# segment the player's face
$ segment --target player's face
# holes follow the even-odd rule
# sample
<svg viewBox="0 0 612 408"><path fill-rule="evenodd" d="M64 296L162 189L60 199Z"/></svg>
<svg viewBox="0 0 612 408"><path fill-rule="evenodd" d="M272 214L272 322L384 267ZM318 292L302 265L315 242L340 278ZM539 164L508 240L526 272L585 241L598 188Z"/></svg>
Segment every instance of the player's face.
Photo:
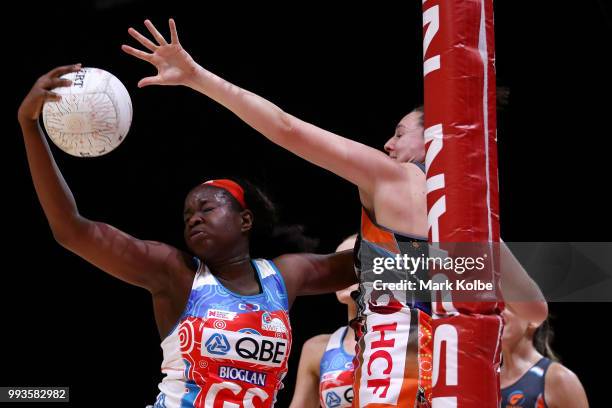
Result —
<svg viewBox="0 0 612 408"><path fill-rule="evenodd" d="M388 140L384 146L385 151L387 151L390 157L402 163L411 162L425 162L425 149L423 131L423 126L421 125L422 113L414 111L405 116L397 125L394 135Z"/></svg>
<svg viewBox="0 0 612 408"><path fill-rule="evenodd" d="M250 225L245 225L243 213L238 210L227 192L222 189L210 186L200 186L191 191L185 200L184 211L184 238L190 250L201 258L211 262L233 253L235 248L245 237Z"/></svg>
<svg viewBox="0 0 612 408"><path fill-rule="evenodd" d="M502 313L504 320L504 327L502 339L502 345L504 349L511 349L526 335L529 323L529 322L516 315L509 306L507 306Z"/></svg>
<svg viewBox="0 0 612 408"><path fill-rule="evenodd" d="M338 301L343 304L348 304L353 301L353 300L350 295L353 291L357 290L358 286L358 284L354 284L344 289L337 291L336 294Z"/></svg>

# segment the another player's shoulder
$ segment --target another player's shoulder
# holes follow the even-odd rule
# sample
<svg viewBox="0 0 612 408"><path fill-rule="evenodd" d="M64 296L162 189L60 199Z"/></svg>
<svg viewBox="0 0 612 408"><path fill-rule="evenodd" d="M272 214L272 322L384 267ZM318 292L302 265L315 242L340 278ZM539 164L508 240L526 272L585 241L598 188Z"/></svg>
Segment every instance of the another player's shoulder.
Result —
<svg viewBox="0 0 612 408"><path fill-rule="evenodd" d="M401 163L395 160L391 159L389 161L389 166L392 171L380 175L383 181L394 183L395 182L403 183L412 182L423 182L425 178L425 169L419 164L409 162Z"/></svg>
<svg viewBox="0 0 612 408"><path fill-rule="evenodd" d="M318 372L320 363L322 359L326 349L327 344L331 336L332 335L326 334L321 334L313 337L309 339L303 344L301 354L301 364L306 364L314 372Z"/></svg>
<svg viewBox="0 0 612 408"><path fill-rule="evenodd" d="M307 358L313 359L315 361L319 362L324 354L328 343L331 336L330 334L322 334L309 338L303 345L301 354Z"/></svg>
<svg viewBox="0 0 612 408"><path fill-rule="evenodd" d="M377 180L375 194L390 195L395 198L400 194L404 194L407 192L425 194L425 173L417 164L408 162L409 163L400 163L394 161L396 170L386 177L381 177L381 179Z"/></svg>
<svg viewBox="0 0 612 408"><path fill-rule="evenodd" d="M577 375L568 368L557 362L553 362L550 366L546 374L545 383L545 388L547 405L551 408L564 407L568 407L572 406L577 408L588 407L585 391Z"/></svg>
<svg viewBox="0 0 612 408"><path fill-rule="evenodd" d="M331 337L331 334L321 334L310 338L304 343L303 348L304 350L308 350L312 352L323 350L325 349Z"/></svg>
<svg viewBox="0 0 612 408"><path fill-rule="evenodd" d="M580 383L580 382L576 374L566 367L561 364L557 362L552 362L547 372L546 376L546 380L555 386L560 386L569 385L577 382Z"/></svg>

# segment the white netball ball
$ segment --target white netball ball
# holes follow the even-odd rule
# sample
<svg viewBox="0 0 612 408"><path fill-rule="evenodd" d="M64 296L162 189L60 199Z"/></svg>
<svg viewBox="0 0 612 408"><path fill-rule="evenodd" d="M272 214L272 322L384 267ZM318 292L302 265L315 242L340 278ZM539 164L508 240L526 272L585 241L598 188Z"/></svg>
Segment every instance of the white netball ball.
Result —
<svg viewBox="0 0 612 408"><path fill-rule="evenodd" d="M67 74L61 77L72 81L72 85L68 87L57 88L52 91L63 96L60 102L46 102L43 108L43 120L44 126L51 140L61 149L71 155L81 157L92 157L104 155L116 148L125 138L129 130L132 119L132 103L128 92L122 82L109 72L95 68L83 68L79 71Z"/></svg>

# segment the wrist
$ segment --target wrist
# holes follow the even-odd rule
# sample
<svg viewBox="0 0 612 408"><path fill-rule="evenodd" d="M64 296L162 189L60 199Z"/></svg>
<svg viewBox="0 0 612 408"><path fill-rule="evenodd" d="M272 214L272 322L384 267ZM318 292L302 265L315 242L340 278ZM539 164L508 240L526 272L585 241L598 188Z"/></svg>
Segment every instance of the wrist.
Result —
<svg viewBox="0 0 612 408"><path fill-rule="evenodd" d="M35 128L38 124L38 117L36 118L32 118L27 116L20 113L18 113L18 123L19 121L21 127L30 127L35 126Z"/></svg>
<svg viewBox="0 0 612 408"><path fill-rule="evenodd" d="M211 74L211 73L198 64L195 64L190 71L184 84L186 86L197 91L205 93Z"/></svg>

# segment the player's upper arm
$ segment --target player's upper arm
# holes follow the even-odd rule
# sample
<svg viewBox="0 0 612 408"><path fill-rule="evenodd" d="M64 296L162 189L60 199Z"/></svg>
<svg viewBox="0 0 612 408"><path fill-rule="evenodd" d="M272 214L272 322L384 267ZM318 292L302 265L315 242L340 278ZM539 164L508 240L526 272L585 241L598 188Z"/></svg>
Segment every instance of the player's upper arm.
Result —
<svg viewBox="0 0 612 408"><path fill-rule="evenodd" d="M500 253L501 287L503 298L512 308L522 318L538 325L542 324L548 318L548 306L544 296L535 281L531 278L506 244L500 238Z"/></svg>
<svg viewBox="0 0 612 408"><path fill-rule="evenodd" d="M88 220L80 216L77 226L69 237L65 237L58 243L109 274L129 283L146 289L153 293L161 292L167 287L168 281L173 271L187 263L187 257L183 252L171 246L158 242L140 240L107 224Z"/></svg>
<svg viewBox="0 0 612 408"><path fill-rule="evenodd" d="M353 250L348 250L327 255L305 254L289 254L280 256L274 260L284 278L288 293L290 305L296 296L329 293L345 288L357 282L356 276L353 265Z"/></svg>
<svg viewBox="0 0 612 408"><path fill-rule="evenodd" d="M587 397L584 389L579 379L572 371L558 363L553 363L549 368L546 375L545 384L545 399L549 408L588 408L589 406Z"/></svg>
<svg viewBox="0 0 612 408"><path fill-rule="evenodd" d="M301 120L286 113L284 119L287 123L283 137L278 140L279 144L301 157L342 177L367 192L373 193L375 184L381 180L401 178L403 174L401 165L390 158L382 152L373 148L333 133Z"/></svg>

